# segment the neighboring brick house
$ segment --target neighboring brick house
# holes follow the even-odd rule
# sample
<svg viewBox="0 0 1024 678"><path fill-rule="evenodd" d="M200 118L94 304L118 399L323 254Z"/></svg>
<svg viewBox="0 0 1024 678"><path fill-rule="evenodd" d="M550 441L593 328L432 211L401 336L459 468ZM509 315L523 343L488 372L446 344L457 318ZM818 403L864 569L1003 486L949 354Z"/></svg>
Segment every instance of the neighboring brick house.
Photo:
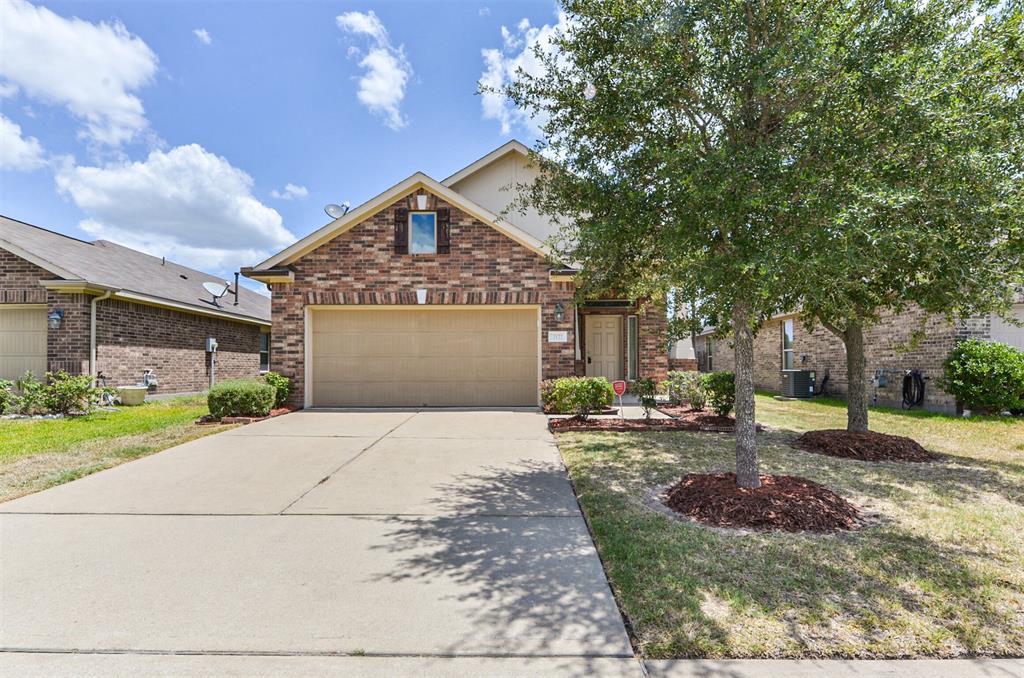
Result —
<svg viewBox="0 0 1024 678"><path fill-rule="evenodd" d="M211 354L206 350L208 337L218 344L213 369L216 380L257 375L268 357L270 316L269 299L251 290L240 289L236 300L233 287L216 304L202 283L224 283L216 277L106 241L86 242L0 216L0 379L16 379L29 370L41 378L45 372L63 370L73 375L104 373L110 386L140 383L147 369L157 378L149 392L156 394L198 392L208 388L211 380Z"/></svg>
<svg viewBox="0 0 1024 678"><path fill-rule="evenodd" d="M916 307L899 314L884 313L879 322L865 332L866 376L871 403L899 407L902 402L903 375L909 370L920 370L925 380L924 409L950 413L958 410L955 398L940 389L936 382L943 372L943 362L958 342L970 338L999 341L1024 349L1024 329L1012 325L995 316L974 317L952 322L939 315L928 314ZM827 393L845 397L847 386L845 346L835 335L819 325L809 332L794 314L776 316L762 325L755 336L754 357L755 386L775 393L781 390L781 373L784 368L815 370L819 387L824 376L828 374ZM701 371L733 370L733 352L728 338L717 338L709 327L697 339L697 359ZM1018 303L1013 311L1018 319L1024 320L1024 303Z"/></svg>
<svg viewBox="0 0 1024 678"><path fill-rule="evenodd" d="M506 210L512 196L506 189L533 178L525 146L512 141L441 182L418 172L243 274L267 283L272 293L272 369L293 378L292 404L299 406L490 406L537 405L540 380L575 374L605 376L611 379L663 378L669 366L665 306L608 298L575 304L574 271L549 257L543 241L553 234L556 226L536 213Z"/></svg>

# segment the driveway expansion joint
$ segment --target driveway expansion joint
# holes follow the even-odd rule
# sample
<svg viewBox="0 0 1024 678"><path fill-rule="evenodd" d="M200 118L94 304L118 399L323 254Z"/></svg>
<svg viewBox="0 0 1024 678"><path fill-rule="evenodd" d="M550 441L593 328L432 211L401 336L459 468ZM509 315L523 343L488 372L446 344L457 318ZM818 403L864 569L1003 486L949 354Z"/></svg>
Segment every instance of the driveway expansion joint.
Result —
<svg viewBox="0 0 1024 678"><path fill-rule="evenodd" d="M327 481L337 473L360 457L389 436L396 430L416 416L420 412L414 412L380 436L353 456L349 458L316 484L308 489L278 512L283 515L287 510L300 501L312 491Z"/></svg>

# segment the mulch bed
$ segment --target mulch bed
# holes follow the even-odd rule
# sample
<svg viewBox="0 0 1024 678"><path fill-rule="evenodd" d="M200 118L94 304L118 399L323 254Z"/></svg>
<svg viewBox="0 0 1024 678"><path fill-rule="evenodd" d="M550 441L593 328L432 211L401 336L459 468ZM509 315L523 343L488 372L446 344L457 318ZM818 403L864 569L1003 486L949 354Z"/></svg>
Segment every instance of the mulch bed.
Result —
<svg viewBox="0 0 1024 678"><path fill-rule="evenodd" d="M643 431L713 431L714 429L703 427L695 422L677 419L651 419L593 418L583 421L575 417L555 418L549 420L549 430L554 431L568 432L585 431L607 431L620 432ZM733 428L729 428L719 432L732 432Z"/></svg>
<svg viewBox="0 0 1024 678"><path fill-rule="evenodd" d="M857 526L859 513L857 507L822 485L798 477L782 475L761 475L762 487L754 489L737 487L735 473L688 474L666 491L665 506L700 523L717 527L765 530L827 532L852 529Z"/></svg>
<svg viewBox="0 0 1024 678"><path fill-rule="evenodd" d="M229 425L230 424L249 424L278 416L292 412L296 408L287 407L272 409L269 415L265 417L247 417L243 416L218 418L211 414L205 415L196 420L196 424L204 425L219 424Z"/></svg>
<svg viewBox="0 0 1024 678"><path fill-rule="evenodd" d="M929 452L918 443L910 438L873 432L851 432L840 428L806 432L795 441L792 446L803 450L830 456L867 461L893 461L926 462L935 461L939 456Z"/></svg>

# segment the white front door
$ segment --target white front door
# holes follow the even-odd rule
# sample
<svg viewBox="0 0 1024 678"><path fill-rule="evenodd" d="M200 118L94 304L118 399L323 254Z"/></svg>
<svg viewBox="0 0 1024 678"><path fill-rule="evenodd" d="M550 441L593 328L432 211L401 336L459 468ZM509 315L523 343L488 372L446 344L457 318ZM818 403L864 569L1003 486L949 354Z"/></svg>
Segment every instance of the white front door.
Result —
<svg viewBox="0 0 1024 678"><path fill-rule="evenodd" d="M604 377L611 381L622 379L622 316L614 315L605 316L597 315L590 315L585 318L586 334L585 338L586 350L586 376Z"/></svg>

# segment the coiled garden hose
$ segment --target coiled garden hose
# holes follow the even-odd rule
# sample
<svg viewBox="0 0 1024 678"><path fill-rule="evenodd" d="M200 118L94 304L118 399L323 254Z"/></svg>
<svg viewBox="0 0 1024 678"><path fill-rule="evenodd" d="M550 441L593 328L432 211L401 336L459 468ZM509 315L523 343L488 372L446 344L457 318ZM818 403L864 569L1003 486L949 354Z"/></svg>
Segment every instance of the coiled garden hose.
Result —
<svg viewBox="0 0 1024 678"><path fill-rule="evenodd" d="M925 394L925 381L922 373L918 370L908 370L903 377L902 392L902 405L903 409L910 409L914 407L919 406L923 403Z"/></svg>

